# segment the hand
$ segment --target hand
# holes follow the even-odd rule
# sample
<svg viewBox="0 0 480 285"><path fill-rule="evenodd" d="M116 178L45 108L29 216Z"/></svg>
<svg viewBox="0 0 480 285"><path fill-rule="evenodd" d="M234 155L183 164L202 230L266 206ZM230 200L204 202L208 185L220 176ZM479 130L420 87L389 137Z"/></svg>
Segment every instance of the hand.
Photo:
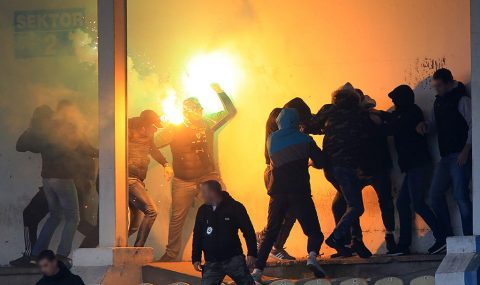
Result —
<svg viewBox="0 0 480 285"><path fill-rule="evenodd" d="M174 170L173 169L170 165L166 165L165 167L164 165L164 170L165 180L169 183L172 178L174 174Z"/></svg>
<svg viewBox="0 0 480 285"><path fill-rule="evenodd" d="M248 256L247 255L246 260L247 267L251 268L254 267L255 263L257 259L257 258L252 256Z"/></svg>
<svg viewBox="0 0 480 285"><path fill-rule="evenodd" d="M220 86L218 83L213 83L212 82L211 87L216 93L223 93L224 91Z"/></svg>
<svg viewBox="0 0 480 285"><path fill-rule="evenodd" d="M424 122L420 122L416 127L416 131L421 135L425 135L427 132L428 128L426 123Z"/></svg>
<svg viewBox="0 0 480 285"><path fill-rule="evenodd" d="M470 156L471 145L467 144L460 153L457 159L457 164L460 166L464 166L467 162Z"/></svg>
<svg viewBox="0 0 480 285"><path fill-rule="evenodd" d="M197 272L202 272L202 267L201 262L198 261L193 263L194 270L199 271Z"/></svg>

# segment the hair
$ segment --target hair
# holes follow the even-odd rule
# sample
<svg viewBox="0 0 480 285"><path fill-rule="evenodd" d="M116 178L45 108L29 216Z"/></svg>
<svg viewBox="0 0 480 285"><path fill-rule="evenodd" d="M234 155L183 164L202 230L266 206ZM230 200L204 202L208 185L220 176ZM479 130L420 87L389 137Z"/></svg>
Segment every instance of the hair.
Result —
<svg viewBox="0 0 480 285"><path fill-rule="evenodd" d="M439 80L445 83L449 83L453 81L453 76L450 70L445 68L441 68L437 70L436 70L433 75L433 80Z"/></svg>
<svg viewBox="0 0 480 285"><path fill-rule="evenodd" d="M38 257L38 261L46 259L46 260L51 261L55 260L56 258L55 253L51 250L45 250L41 252Z"/></svg>
<svg viewBox="0 0 480 285"><path fill-rule="evenodd" d="M360 101L360 97L357 93L356 91L348 89L340 89L333 92L332 97L332 104L333 104L338 107L344 109L353 109L359 106Z"/></svg>
<svg viewBox="0 0 480 285"><path fill-rule="evenodd" d="M202 185L204 185L210 189L217 193L221 193L222 191L222 187L220 183L216 180L209 180L202 183Z"/></svg>

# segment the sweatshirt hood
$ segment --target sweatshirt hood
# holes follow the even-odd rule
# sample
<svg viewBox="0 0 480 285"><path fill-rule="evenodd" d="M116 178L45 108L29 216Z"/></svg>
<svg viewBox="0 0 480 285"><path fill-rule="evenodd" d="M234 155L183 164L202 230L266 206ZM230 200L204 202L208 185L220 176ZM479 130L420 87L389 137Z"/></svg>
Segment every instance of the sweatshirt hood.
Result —
<svg viewBox="0 0 480 285"><path fill-rule="evenodd" d="M306 123L310 121L312 117L312 113L310 107L306 104L304 100L298 97L297 97L287 102L284 106L284 108L292 108L296 110L298 112L299 118L300 123Z"/></svg>
<svg viewBox="0 0 480 285"><path fill-rule="evenodd" d="M396 107L404 107L409 106L414 104L415 100L415 95L413 90L407 85L400 85L391 91L388 95L393 101Z"/></svg>
<svg viewBox="0 0 480 285"><path fill-rule="evenodd" d="M279 128L280 129L293 129L298 130L299 128L300 118L299 120L299 115L296 109L290 108L284 108L280 113L278 116L276 121Z"/></svg>

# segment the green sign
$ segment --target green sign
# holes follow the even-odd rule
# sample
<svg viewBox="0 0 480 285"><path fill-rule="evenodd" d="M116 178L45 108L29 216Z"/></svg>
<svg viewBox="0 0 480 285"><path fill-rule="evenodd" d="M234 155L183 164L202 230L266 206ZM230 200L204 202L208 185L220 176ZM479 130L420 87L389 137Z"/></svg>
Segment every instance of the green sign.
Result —
<svg viewBox="0 0 480 285"><path fill-rule="evenodd" d="M39 10L17 11L14 14L14 25L15 53L16 57L21 58L49 56L70 55L74 55L74 50L72 42L70 38L72 32L85 26L85 13L83 8L69 8L67 9L57 9Z"/></svg>

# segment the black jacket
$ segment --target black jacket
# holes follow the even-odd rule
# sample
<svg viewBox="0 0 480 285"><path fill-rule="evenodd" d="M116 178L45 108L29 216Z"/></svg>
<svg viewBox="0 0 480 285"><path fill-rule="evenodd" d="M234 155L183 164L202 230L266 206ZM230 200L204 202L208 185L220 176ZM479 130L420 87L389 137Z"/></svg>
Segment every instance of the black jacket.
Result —
<svg viewBox="0 0 480 285"><path fill-rule="evenodd" d="M426 137L421 135L416 132L416 127L419 123L424 121L423 111L415 104L413 103L406 106L398 107L392 113L391 119L389 121L389 130L394 137L395 145L398 157L398 163L402 172L405 172L411 169L423 166L430 161L430 154L428 149L428 145Z"/></svg>
<svg viewBox="0 0 480 285"><path fill-rule="evenodd" d="M241 230L246 241L248 251L247 255L257 257L256 235L253 226L245 208L241 203L233 199L227 192L223 192L223 200L214 211L212 206L204 204L199 209L197 213L193 234L192 255L192 262L201 261L203 251L205 261L210 262L214 262L223 261L235 256L243 254L242 246L238 234L238 230Z"/></svg>
<svg viewBox="0 0 480 285"><path fill-rule="evenodd" d="M35 284L40 285L85 285L85 284L81 278L77 275L72 274L69 269L67 269L65 265L63 263L59 262L60 271L57 274L53 276L44 276Z"/></svg>

